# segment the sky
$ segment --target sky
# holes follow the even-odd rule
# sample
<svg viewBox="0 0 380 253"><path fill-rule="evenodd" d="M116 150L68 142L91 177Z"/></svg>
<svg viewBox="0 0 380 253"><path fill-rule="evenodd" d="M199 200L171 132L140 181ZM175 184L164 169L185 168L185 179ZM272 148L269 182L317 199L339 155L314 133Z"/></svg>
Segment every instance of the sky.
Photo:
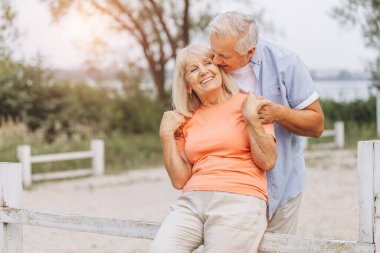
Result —
<svg viewBox="0 0 380 253"><path fill-rule="evenodd" d="M263 34L273 38L282 45L296 52L309 68L315 70L339 70L344 69L354 71L364 71L368 61L375 58L374 51L367 48L358 27L342 27L332 18L328 14L335 5L339 5L340 0L289 0L285 1L277 0L255 0L254 8L265 9L264 20L270 21L274 26L276 30L274 35L262 29ZM80 20L73 17L67 19L64 23L52 25L49 11L46 5L37 0L12 0L18 14L17 24L25 34L19 51L27 60L38 53L43 57L45 66L60 69L74 69L81 68L85 59L85 52L76 45L75 40L84 40L87 36L82 28L86 25ZM221 6L221 11L234 10L234 5ZM249 9L242 11L249 14Z"/></svg>

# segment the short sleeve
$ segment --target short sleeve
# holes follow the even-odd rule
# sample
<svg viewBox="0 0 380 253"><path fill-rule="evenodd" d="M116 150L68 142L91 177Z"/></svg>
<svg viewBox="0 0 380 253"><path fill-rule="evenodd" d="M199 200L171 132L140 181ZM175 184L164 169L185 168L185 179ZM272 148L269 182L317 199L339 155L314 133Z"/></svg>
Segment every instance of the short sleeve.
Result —
<svg viewBox="0 0 380 253"><path fill-rule="evenodd" d="M178 152L179 151L184 151L185 149L185 145L187 136L187 132L188 128L191 124L192 120L192 116L190 117L185 116L185 121L180 127L175 134L175 140Z"/></svg>
<svg viewBox="0 0 380 253"><path fill-rule="evenodd" d="M318 94L315 89L314 83L308 70L303 62L299 58L299 56L292 56L288 66L283 76L284 83L287 93L287 99L291 108L300 110L303 109L318 99Z"/></svg>
<svg viewBox="0 0 380 253"><path fill-rule="evenodd" d="M178 152L179 151L184 151L185 147L185 137L183 131L183 129L181 129L181 132L175 136L175 140Z"/></svg>

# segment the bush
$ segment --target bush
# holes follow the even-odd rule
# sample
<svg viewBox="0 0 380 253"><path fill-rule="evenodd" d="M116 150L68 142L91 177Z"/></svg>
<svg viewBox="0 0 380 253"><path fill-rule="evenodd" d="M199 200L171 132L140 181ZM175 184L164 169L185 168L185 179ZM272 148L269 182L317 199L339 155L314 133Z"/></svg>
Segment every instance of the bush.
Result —
<svg viewBox="0 0 380 253"><path fill-rule="evenodd" d="M361 124L367 124L371 123L376 122L376 98L372 96L369 100L356 100L358 101L340 103L330 100L322 100L321 103L325 117L326 122L344 121L345 123L354 122Z"/></svg>
<svg viewBox="0 0 380 253"><path fill-rule="evenodd" d="M52 143L57 136L64 134L70 137L75 134L80 134L82 128L91 129L94 134L99 133L111 134L115 131L126 134L131 133L137 134L150 133L157 133L162 114L166 107L163 102L158 101L136 88L130 95L120 94L111 90L91 87L82 82L73 82L62 80L56 80L53 75L36 67L28 66L3 59L0 63L0 117L16 121L24 122L30 131L44 131L45 140Z"/></svg>
<svg viewBox="0 0 380 253"><path fill-rule="evenodd" d="M325 129L332 129L335 121L343 121L345 124L345 146L351 148L356 148L358 141L377 139L376 132L376 97L372 97L368 100L359 100L351 102L339 103L329 100L322 100L321 102L325 118ZM321 140L311 140L311 143L323 141Z"/></svg>

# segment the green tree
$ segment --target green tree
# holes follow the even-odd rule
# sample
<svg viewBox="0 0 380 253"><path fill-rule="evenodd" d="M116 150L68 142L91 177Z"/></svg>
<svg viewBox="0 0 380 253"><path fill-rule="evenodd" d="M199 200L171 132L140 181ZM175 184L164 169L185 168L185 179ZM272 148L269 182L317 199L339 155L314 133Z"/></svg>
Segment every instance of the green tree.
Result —
<svg viewBox="0 0 380 253"><path fill-rule="evenodd" d="M367 45L375 49L378 55L376 60L371 66L372 79L380 81L380 0L342 0L342 5L334 8L331 16L337 20L344 25L358 25L361 27L363 35L366 40Z"/></svg>
<svg viewBox="0 0 380 253"><path fill-rule="evenodd" d="M14 23L16 15L14 11L11 6L10 1L6 0L2 0L0 3L0 59L9 58L12 54L13 48L19 37L19 32L17 28Z"/></svg>
<svg viewBox="0 0 380 253"><path fill-rule="evenodd" d="M56 80L52 73L43 69L39 60L29 64L13 58L13 52L17 43L21 38L18 30L14 23L17 16L12 7L9 1L1 1L0 6L0 121L0 125L3 120L22 121L33 131L39 129L43 129L47 140L53 141L56 136L63 133L69 136L76 132L79 126L88 126L93 127L96 123L97 129L102 129L106 128L103 122L108 122L103 120L109 103L109 92L101 89L92 88L81 82L72 82L64 80Z"/></svg>

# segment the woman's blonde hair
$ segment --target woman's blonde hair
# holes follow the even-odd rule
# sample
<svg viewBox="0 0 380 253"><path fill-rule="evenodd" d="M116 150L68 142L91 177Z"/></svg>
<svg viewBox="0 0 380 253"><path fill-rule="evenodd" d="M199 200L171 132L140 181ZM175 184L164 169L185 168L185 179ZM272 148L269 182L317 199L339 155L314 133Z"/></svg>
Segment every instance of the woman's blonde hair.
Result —
<svg viewBox="0 0 380 253"><path fill-rule="evenodd" d="M178 54L177 54L173 80L172 91L172 96L173 106L175 110L185 116L191 116L193 112L197 110L202 104L200 99L194 91L190 94L188 93L188 89L185 77L186 72L186 68L192 61L195 58L213 57L212 53L209 48L205 45L201 44L192 44L180 50ZM224 92L231 95L235 95L239 90L238 86L234 79L228 74L219 68L221 74L222 80L222 88Z"/></svg>

